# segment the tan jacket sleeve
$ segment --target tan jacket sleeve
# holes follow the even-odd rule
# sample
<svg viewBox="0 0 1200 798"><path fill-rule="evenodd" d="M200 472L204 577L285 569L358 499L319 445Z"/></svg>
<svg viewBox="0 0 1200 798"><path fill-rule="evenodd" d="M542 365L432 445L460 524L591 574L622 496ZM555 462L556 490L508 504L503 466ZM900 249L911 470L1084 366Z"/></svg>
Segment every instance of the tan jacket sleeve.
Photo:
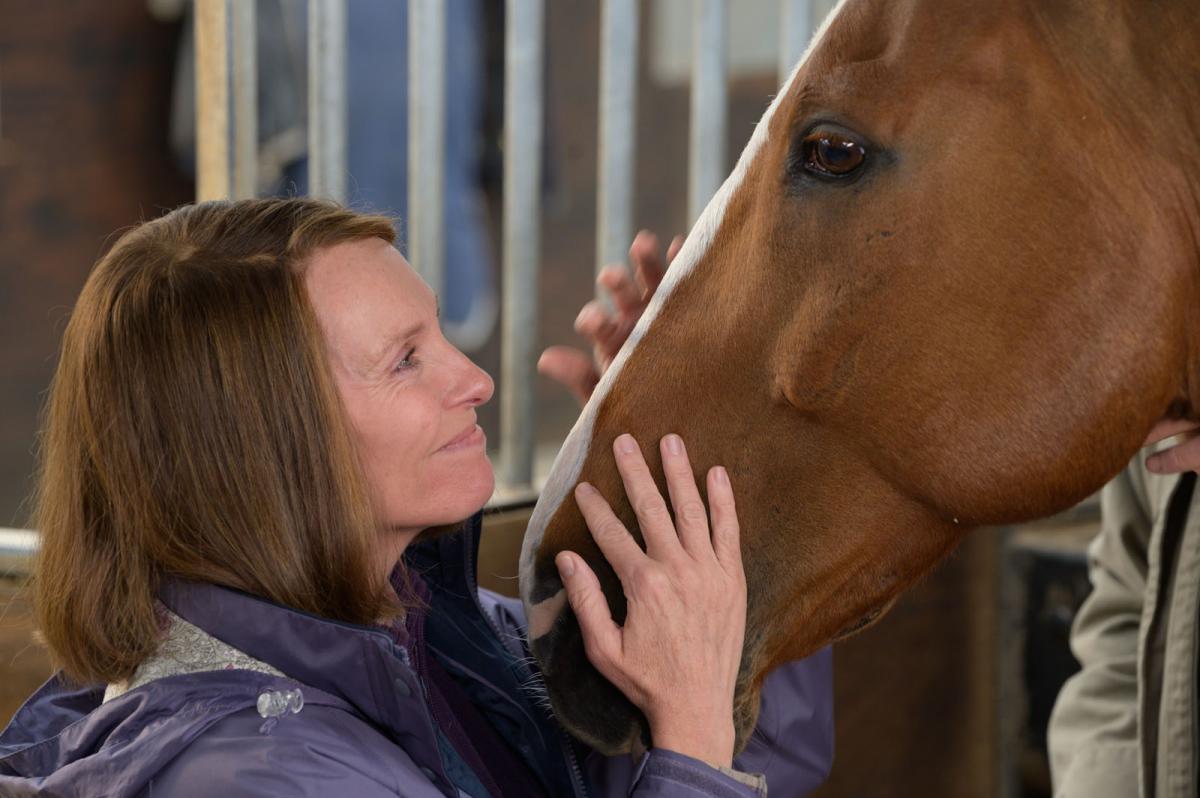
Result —
<svg viewBox="0 0 1200 798"><path fill-rule="evenodd" d="M1139 458L1104 489L1102 496L1102 531L1089 547L1089 574L1093 590L1080 609L1072 628L1071 648L1083 668L1063 686L1051 718L1048 735L1055 798L1125 798L1138 794L1139 745L1137 736L1139 631L1146 584L1147 556L1153 522Z"/></svg>

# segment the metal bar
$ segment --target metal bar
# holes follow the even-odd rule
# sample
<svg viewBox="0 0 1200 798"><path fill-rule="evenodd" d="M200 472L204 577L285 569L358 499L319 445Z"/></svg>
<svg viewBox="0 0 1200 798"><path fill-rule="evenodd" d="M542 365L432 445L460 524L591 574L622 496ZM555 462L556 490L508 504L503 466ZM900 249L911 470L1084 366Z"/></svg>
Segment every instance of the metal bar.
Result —
<svg viewBox="0 0 1200 798"><path fill-rule="evenodd" d="M308 106L309 194L343 202L346 198L346 129L347 125L346 66L347 33L345 0L308 0Z"/></svg>
<svg viewBox="0 0 1200 798"><path fill-rule="evenodd" d="M27 576L32 573L34 557L39 544L39 535L35 531L0 528L0 578L12 579Z"/></svg>
<svg viewBox="0 0 1200 798"><path fill-rule="evenodd" d="M39 544L39 536L36 531L20 529L0 528L0 553L7 555L14 555L29 556L35 553Z"/></svg>
<svg viewBox="0 0 1200 798"><path fill-rule="evenodd" d="M780 5L781 16L780 35L780 59L778 68L779 80L781 86L785 83L792 70L801 58L810 41L812 33L812 0L781 0Z"/></svg>
<svg viewBox="0 0 1200 798"><path fill-rule="evenodd" d="M689 224L694 223L726 176L727 90L728 51L727 30L728 8L727 0L696 0L690 126L689 177Z"/></svg>
<svg viewBox="0 0 1200 798"><path fill-rule="evenodd" d="M232 5L232 43L234 155L233 162L233 196L239 199L255 197L257 193L257 162L258 156L256 3L252 0L243 0Z"/></svg>
<svg viewBox="0 0 1200 798"><path fill-rule="evenodd" d="M632 236L633 180L635 156L636 82L638 58L638 7L635 0L604 0L601 39L596 264L597 272L609 263L624 261Z"/></svg>
<svg viewBox="0 0 1200 798"><path fill-rule="evenodd" d="M230 192L229 97L228 28L228 0L197 0L195 10L195 26L197 157L196 197L198 201L229 198Z"/></svg>
<svg viewBox="0 0 1200 798"><path fill-rule="evenodd" d="M409 77L408 82L409 116L408 189L408 258L434 291L439 294L444 290L444 270L446 231L444 218L446 110L446 72L447 56L446 5L444 0L409 0Z"/></svg>
<svg viewBox="0 0 1200 798"><path fill-rule="evenodd" d="M505 64L503 242L504 258L500 475L503 486L511 488L532 483L534 444L534 350L537 332L543 120L543 50L544 0L507 0Z"/></svg>

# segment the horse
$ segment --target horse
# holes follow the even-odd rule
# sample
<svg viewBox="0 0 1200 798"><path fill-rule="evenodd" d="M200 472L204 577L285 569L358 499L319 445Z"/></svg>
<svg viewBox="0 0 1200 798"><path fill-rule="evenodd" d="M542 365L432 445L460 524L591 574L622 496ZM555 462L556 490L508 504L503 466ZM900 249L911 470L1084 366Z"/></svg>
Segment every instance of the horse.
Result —
<svg viewBox="0 0 1200 798"><path fill-rule="evenodd" d="M1128 462L1158 420L1197 417L1200 384L1200 20L1185 0L841 0L768 108L730 175L700 217L636 328L599 384L561 449L521 547L521 592L530 622L530 644L555 713L572 734L610 755L650 744L646 718L590 665L552 559L560 549L578 551L596 571L617 623L624 619L624 595L570 496L582 479L597 487L641 543L614 461L610 444L622 431L634 434L665 491L655 444L670 431L683 436L696 473L725 464L737 497L749 594L746 638L734 700L738 750L755 724L762 681L771 669L869 626L976 527L1020 522L1062 511L1096 491Z"/></svg>

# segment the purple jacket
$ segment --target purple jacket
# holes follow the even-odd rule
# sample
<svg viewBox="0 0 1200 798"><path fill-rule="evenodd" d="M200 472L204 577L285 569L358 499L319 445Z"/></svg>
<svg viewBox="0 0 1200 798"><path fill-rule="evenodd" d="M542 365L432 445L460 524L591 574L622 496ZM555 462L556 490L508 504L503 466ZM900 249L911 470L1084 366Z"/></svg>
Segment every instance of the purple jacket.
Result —
<svg viewBox="0 0 1200 798"><path fill-rule="evenodd" d="M296 796L482 798L462 760L435 727L407 653L382 629L325 620L222 587L169 581L159 595L169 610L209 635L288 676L242 669L214 670L159 678L102 704L104 686L71 688L56 675L28 700L0 737L0 796ZM640 759L600 756L564 733L524 686L531 683L520 603L474 587L480 517L476 516L460 532L412 547L406 557L433 591L428 633L430 648L501 735L512 742L552 796L753 797L757 791L692 758L655 748ZM748 748L734 762L738 771L766 774L772 798L802 795L823 782L831 763L833 747L831 657L827 650L774 671L767 679L759 725Z"/></svg>

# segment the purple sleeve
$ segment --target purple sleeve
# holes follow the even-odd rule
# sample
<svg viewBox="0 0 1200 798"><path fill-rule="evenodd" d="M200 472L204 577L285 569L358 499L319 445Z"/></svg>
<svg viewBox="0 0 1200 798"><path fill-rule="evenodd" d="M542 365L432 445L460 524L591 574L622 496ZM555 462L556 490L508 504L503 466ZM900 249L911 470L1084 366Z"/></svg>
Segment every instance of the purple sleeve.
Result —
<svg viewBox="0 0 1200 798"><path fill-rule="evenodd" d="M831 768L833 755L832 654L828 647L807 658L779 667L765 679L759 721L747 747L734 761L734 769L745 774L764 774L770 798L792 798L808 794L823 783ZM672 751L652 749L636 766L628 756L605 757L593 752L584 763L598 795L640 798L691 798L695 796L754 798L759 793L702 762Z"/></svg>
<svg viewBox="0 0 1200 798"><path fill-rule="evenodd" d="M755 787L745 784L701 761L673 751L662 749L650 749L633 773L628 791L629 798L764 798L764 793Z"/></svg>
<svg viewBox="0 0 1200 798"><path fill-rule="evenodd" d="M826 648L807 658L786 664L771 672L765 680L758 723L746 748L734 761L734 769L746 774L763 774L770 798L793 798L806 795L822 784L830 771L833 756L832 651ZM756 790L733 780L704 763L673 752L653 750L644 759L640 770L633 773L631 795L640 798L708 796L757 796ZM682 774L685 769L691 770L693 781L688 781Z"/></svg>
<svg viewBox="0 0 1200 798"><path fill-rule="evenodd" d="M745 750L734 761L734 768L744 773L765 775L770 798L789 798L806 795L825 781L832 765L834 742L832 669L832 650L827 647L806 658L788 663L769 673L763 685L759 721ZM757 792L702 762L672 751L653 749L636 765L629 756L605 757L592 751L583 763L598 795L643 798L688 798L698 796L753 798ZM485 597L502 626L524 635L524 617L520 602L490 594Z"/></svg>
<svg viewBox="0 0 1200 798"><path fill-rule="evenodd" d="M824 782L830 772L834 751L832 667L832 649L825 648L806 658L786 664L769 673L763 687L759 722L746 748L734 761L734 768L744 772L765 774L771 798L789 798L806 795Z"/></svg>
<svg viewBox="0 0 1200 798"><path fill-rule="evenodd" d="M143 797L168 796L175 798L315 798L333 795L350 798L443 798L443 794L405 752L373 728L341 711L306 705L301 713L284 718L267 734L261 731L263 720L254 709L234 713L206 729L148 783Z"/></svg>

